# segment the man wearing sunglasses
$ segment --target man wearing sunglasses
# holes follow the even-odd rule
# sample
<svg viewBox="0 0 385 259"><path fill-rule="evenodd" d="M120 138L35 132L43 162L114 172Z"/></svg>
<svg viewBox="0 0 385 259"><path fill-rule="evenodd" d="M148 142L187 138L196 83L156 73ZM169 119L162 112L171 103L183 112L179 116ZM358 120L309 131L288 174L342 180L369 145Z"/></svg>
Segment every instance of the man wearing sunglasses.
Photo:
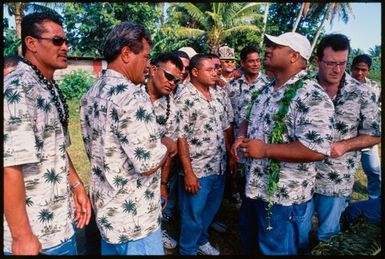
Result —
<svg viewBox="0 0 385 259"><path fill-rule="evenodd" d="M230 127L224 108L220 101L220 97L213 88L217 77L217 72L210 56L206 54L197 54L190 60L190 83L186 84L185 88L176 99L176 104L180 112L180 118L178 144L178 151L184 174L179 175L178 186L181 222L179 245L179 252L183 255L195 255L199 252L206 255L219 255L219 251L211 245L208 239L208 228L220 206L222 201L225 179L226 140L223 132Z"/></svg>
<svg viewBox="0 0 385 259"><path fill-rule="evenodd" d="M126 22L122 22L114 27L106 37L103 47L103 54L108 64L106 69L98 80L82 98L80 111L82 135L91 166L90 191L97 224L102 236L101 247L101 255L164 255L164 250L162 244L160 223L161 213L161 201L160 190L161 180L160 169L168 157L176 155L176 147L172 140L166 137L161 138L152 103L149 97L140 86L145 80L145 76L150 64L149 60L151 44L151 39L149 34L142 25ZM156 70L160 75L165 76L164 72L159 66ZM173 87L174 81L168 86Z"/></svg>
<svg viewBox="0 0 385 259"><path fill-rule="evenodd" d="M33 13L24 17L21 24L22 34L22 49L24 57L15 70L4 78L4 203L4 255L35 255L39 253L45 255L77 255L75 232L74 226L81 228L88 224L91 213L91 205L84 187L74 168L66 149L70 144L68 129L68 107L60 90L53 79L54 71L67 67L67 58L68 46L66 40L57 41L66 37L62 25L62 17L49 13Z"/></svg>
<svg viewBox="0 0 385 259"><path fill-rule="evenodd" d="M145 85L145 89L149 96L154 107L154 111L155 119L159 127L161 137L168 137L172 139L176 147L178 123L179 119L172 92L176 88L180 81L181 72L183 68L183 64L180 58L174 53L165 53L159 55L152 63L149 70L149 78ZM161 198L164 202L162 205L163 212L168 203L168 193L169 181L171 177L170 173L177 173L172 171L174 159L168 158L161 169ZM167 217L169 215L165 215L165 219L162 222L162 236L163 246L168 249L174 249L178 243L167 233L166 227Z"/></svg>
<svg viewBox="0 0 385 259"><path fill-rule="evenodd" d="M233 77L233 73L236 68L236 61L235 56L234 49L227 46L221 46L218 51L221 67L221 79L224 83L225 84L229 82Z"/></svg>
<svg viewBox="0 0 385 259"><path fill-rule="evenodd" d="M318 173L315 187L314 204L318 217L318 226L316 234L316 238L321 241L327 239L340 231L340 216L345 209L347 200L351 196L356 173L359 165L361 150L379 143L381 119L376 95L370 87L355 80L345 71L350 50L350 41L344 34L329 34L322 38L317 48L317 54L315 60L318 67L318 72L316 79L333 101L335 110L333 143L331 147L331 155L324 160L316 163Z"/></svg>

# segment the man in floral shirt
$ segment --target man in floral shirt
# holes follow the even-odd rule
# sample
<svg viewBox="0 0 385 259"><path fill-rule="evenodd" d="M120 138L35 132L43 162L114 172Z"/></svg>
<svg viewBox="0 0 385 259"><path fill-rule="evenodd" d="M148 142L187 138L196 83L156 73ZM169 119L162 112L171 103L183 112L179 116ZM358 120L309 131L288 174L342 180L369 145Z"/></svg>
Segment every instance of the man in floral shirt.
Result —
<svg viewBox="0 0 385 259"><path fill-rule="evenodd" d="M246 187L245 192L246 198L242 205L240 218L241 230L241 241L246 254L254 254L258 248L265 255L292 255L298 253L299 247L307 238L308 232L304 232L300 227L303 222L311 222L311 215L306 214L311 202L316 173L314 161L321 160L330 154L330 149L332 129L332 120L334 111L332 102L320 86L307 78L306 66L311 53L310 43L305 37L297 33L288 32L277 37L266 35L266 49L264 64L274 75L275 80L252 94L252 99L250 105L245 114L246 120L242 122L240 131L232 149L232 154L238 159L238 146L241 154L246 157ZM254 244L259 244L257 249Z"/></svg>
<svg viewBox="0 0 385 259"><path fill-rule="evenodd" d="M3 249L5 255L37 255L38 253L46 255L77 255L76 239L73 224L77 220L77 227L81 228L89 222L91 211L91 206L83 185L73 166L66 149L70 144L68 129L68 107L59 89L53 80L53 76L56 69L62 69L67 67L67 58L68 46L60 17L46 13L33 13L24 17L22 21L22 47L24 58L13 72L4 78L4 103L3 107L4 117L4 169L3 173L4 187Z"/></svg>
<svg viewBox="0 0 385 259"><path fill-rule="evenodd" d="M222 201L225 179L225 163L226 159L224 131L230 127L224 108L220 101L220 97L212 87L215 83L217 72L209 55L197 54L190 60L190 75L191 81L176 99L176 103L181 115L179 128L178 151L184 173L178 180L181 221L180 238L180 255L194 255L198 252L209 255L218 255L219 251L212 247L208 239L208 228Z"/></svg>
<svg viewBox="0 0 385 259"><path fill-rule="evenodd" d="M378 147L378 145L374 145L373 147L363 149L361 153L361 161L363 170L367 176L368 182L368 197L371 199L379 198L381 193L381 168ZM372 60L370 56L365 54L355 56L352 63L351 74L353 78L364 84L368 85L370 89L374 90L375 95L372 101L377 102L379 107L381 106L381 88L375 81L368 78L367 77L370 72L371 68Z"/></svg>
<svg viewBox="0 0 385 259"><path fill-rule="evenodd" d="M178 125L179 121L177 109L172 94L173 89L177 86L180 81L180 75L183 68L183 64L180 58L175 53L165 53L159 55L152 64L149 70L149 77L147 82L144 86L154 106L155 118L160 130L161 137L166 136L172 139L176 145L178 134ZM168 158L161 169L161 195L163 203L162 208L166 207L168 200L168 184L173 163L173 159ZM177 243L166 231L166 226L163 224L162 237L163 245L165 248L172 249L176 247Z"/></svg>
<svg viewBox="0 0 385 259"><path fill-rule="evenodd" d="M316 235L318 240L325 240L339 232L340 228L339 220L346 206L346 200L351 195L354 182L354 177L359 164L361 149L372 146L380 142L380 113L374 92L366 85L358 82L345 72L347 62L350 49L349 39L343 34L330 34L321 39L317 49L316 62L319 68L317 80L333 101L335 108L334 131L330 157L321 162L317 162L317 179L315 187L314 205L318 216L318 227Z"/></svg>
<svg viewBox="0 0 385 259"><path fill-rule="evenodd" d="M164 255L161 237L160 223L161 217L160 190L160 168L168 156L175 155L175 150L171 154L172 146L168 138L161 138L151 101L139 84L143 83L145 73L148 68L151 40L149 35L142 25L132 24L128 22L123 22L113 28L106 38L103 48L103 53L108 65L99 79L81 99L81 123L83 139L91 165L90 191L96 219L102 238L101 254L106 255Z"/></svg>

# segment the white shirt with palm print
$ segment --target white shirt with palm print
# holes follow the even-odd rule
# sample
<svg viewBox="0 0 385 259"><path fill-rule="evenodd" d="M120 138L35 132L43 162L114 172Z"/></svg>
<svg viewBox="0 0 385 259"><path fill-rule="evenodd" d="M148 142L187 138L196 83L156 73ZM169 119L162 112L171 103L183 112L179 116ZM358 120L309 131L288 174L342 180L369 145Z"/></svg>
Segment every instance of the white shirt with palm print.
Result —
<svg viewBox="0 0 385 259"><path fill-rule="evenodd" d="M91 163L90 193L96 216L96 220L104 240L109 243L116 244L141 239L156 231L160 226L161 213L160 194L160 169L155 173L149 176L142 174L159 165L168 150L161 143L159 129L156 122L152 104L147 94L139 85L135 85L121 74L113 70L104 70L100 78L82 98L80 112L82 133L87 153Z"/></svg>
<svg viewBox="0 0 385 259"><path fill-rule="evenodd" d="M73 203L68 181L69 167L66 150L70 143L69 135L64 130L60 121L58 112L49 89L38 77L32 68L23 62L19 62L16 70L4 78L4 101L3 105L4 119L4 128L3 137L4 149L3 166L21 166L25 183L26 209L32 231L38 237L43 249L54 247L70 239L75 233L72 225L74 216ZM4 252L11 252L11 233L4 215Z"/></svg>

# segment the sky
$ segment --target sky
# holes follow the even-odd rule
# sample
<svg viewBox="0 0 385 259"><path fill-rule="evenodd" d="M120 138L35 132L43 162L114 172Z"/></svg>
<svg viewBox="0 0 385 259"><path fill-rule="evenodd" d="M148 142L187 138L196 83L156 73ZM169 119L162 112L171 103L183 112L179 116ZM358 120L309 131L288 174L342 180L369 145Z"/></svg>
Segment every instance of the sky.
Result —
<svg viewBox="0 0 385 259"><path fill-rule="evenodd" d="M345 34L351 41L351 47L355 49L359 48L367 53L370 48L374 48L375 45L381 45L381 3L351 3L353 11L355 17L350 19L348 23L346 24L336 19L333 23L332 27L330 27L329 23L324 27L327 33L335 32Z"/></svg>
<svg viewBox="0 0 385 259"><path fill-rule="evenodd" d="M341 20L335 19L332 26L330 26L328 21L324 28L327 33L335 32L345 34L351 41L351 45L353 49L359 48L367 53L370 48L374 48L375 45L381 45L381 3L351 3L353 11L355 17L350 18L347 24L343 23ZM5 5L3 3L4 16L10 21L10 26L14 26L14 17L9 17L8 12Z"/></svg>

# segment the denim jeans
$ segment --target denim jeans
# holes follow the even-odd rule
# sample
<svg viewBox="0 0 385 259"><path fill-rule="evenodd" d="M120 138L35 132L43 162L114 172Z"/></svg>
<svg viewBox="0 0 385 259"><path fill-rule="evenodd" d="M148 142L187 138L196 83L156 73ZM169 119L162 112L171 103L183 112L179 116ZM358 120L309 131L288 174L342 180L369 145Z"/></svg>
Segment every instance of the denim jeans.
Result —
<svg viewBox="0 0 385 259"><path fill-rule="evenodd" d="M252 210L254 210L257 233L257 241L261 252L265 255L297 255L298 253L301 237L305 237L309 235L308 229L303 229L301 228L306 221L311 221L311 214L309 208L312 204L311 200L300 204L294 204L290 206L285 206L277 204L273 205L271 209L272 214L270 220L271 230L267 230L268 225L268 221L266 217L267 202L265 202L259 199L253 200ZM243 240L248 237L244 236L240 239ZM250 222L249 225L253 226L254 223Z"/></svg>
<svg viewBox="0 0 385 259"><path fill-rule="evenodd" d="M78 255L75 235L73 235L70 239L59 245L49 248L42 249L39 254L42 255L53 255L51 256L62 255L74 256ZM12 255L12 253L6 252L4 252L4 255L8 256Z"/></svg>
<svg viewBox="0 0 385 259"><path fill-rule="evenodd" d="M348 226L349 224L356 223L361 216L365 217L369 223L380 225L381 225L381 198L376 198L378 199L372 199L350 203L346 208L342 215L342 217L344 220L344 225Z"/></svg>
<svg viewBox="0 0 385 259"><path fill-rule="evenodd" d="M177 184L178 176L178 172L176 171L174 171L169 179L168 184L168 198L166 207L163 209L162 214L166 215L171 218L172 217L174 213L174 209L177 201L177 190L178 186Z"/></svg>
<svg viewBox="0 0 385 259"><path fill-rule="evenodd" d="M346 207L346 203L347 197L343 197L327 196L319 194L314 194L314 207L316 212L318 216L318 228L316 234L317 241L321 241L329 239L330 237L339 233L340 229L340 219L342 214Z"/></svg>
<svg viewBox="0 0 385 259"><path fill-rule="evenodd" d="M194 195L185 191L184 184L184 177L179 175L178 184L179 202L181 219L180 238L179 243L181 255L197 255L198 246L202 245L208 242L208 228L211 223L221 204L223 196L225 181L225 175L209 175L211 176L203 177L198 179L201 186L197 194Z"/></svg>
<svg viewBox="0 0 385 259"><path fill-rule="evenodd" d="M257 211L256 207L255 200L242 196L242 202L239 214L239 220L240 236L241 246L243 254L248 255L259 255L258 241L256 215Z"/></svg>
<svg viewBox="0 0 385 259"><path fill-rule="evenodd" d="M101 245L101 249L102 255L164 255L164 252L161 235L161 229L159 229L147 236L141 239L127 242L119 244L113 244L107 243L102 237Z"/></svg>
<svg viewBox="0 0 385 259"><path fill-rule="evenodd" d="M381 168L379 156L378 151L378 145L376 145L368 149L366 149L361 152L361 161L363 170L365 173L367 177L368 181L368 195L370 199L379 198L381 193Z"/></svg>

